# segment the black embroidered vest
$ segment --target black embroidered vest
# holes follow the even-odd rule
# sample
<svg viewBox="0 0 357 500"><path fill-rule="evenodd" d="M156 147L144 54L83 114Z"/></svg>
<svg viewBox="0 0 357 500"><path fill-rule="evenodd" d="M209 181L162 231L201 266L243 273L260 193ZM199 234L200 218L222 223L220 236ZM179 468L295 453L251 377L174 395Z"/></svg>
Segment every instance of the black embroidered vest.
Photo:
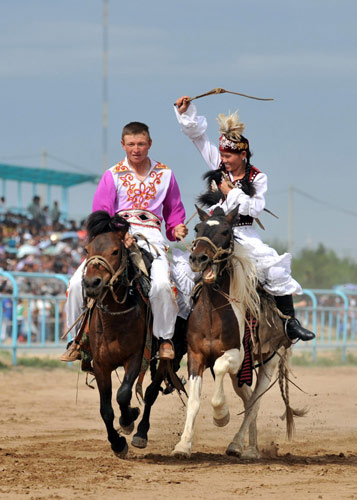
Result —
<svg viewBox="0 0 357 500"><path fill-rule="evenodd" d="M233 225L236 227L245 226L252 226L252 225L254 221L253 217L252 217L248 215L240 215L239 218L239 223ZM250 168L249 183L252 183L258 174L262 172L256 168L252 164ZM240 180L235 180L237 181L233 181L233 184L238 187L240 187Z"/></svg>

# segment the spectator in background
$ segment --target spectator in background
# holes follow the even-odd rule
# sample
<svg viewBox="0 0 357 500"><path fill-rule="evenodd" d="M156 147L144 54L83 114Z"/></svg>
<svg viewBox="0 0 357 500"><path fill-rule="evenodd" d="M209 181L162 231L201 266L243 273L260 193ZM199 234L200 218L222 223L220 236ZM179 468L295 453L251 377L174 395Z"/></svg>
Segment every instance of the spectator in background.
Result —
<svg viewBox="0 0 357 500"><path fill-rule="evenodd" d="M50 212L50 216L52 221L52 224L55 224L59 222L59 219L61 214L59 208L58 202L56 201L54 201L53 206Z"/></svg>
<svg viewBox="0 0 357 500"><path fill-rule="evenodd" d="M41 216L40 197L37 195L35 195L32 200L32 202L28 207L27 209L32 218L35 227L40 227L41 225Z"/></svg>
<svg viewBox="0 0 357 500"><path fill-rule="evenodd" d="M13 303L13 299L9 297L5 297L1 299L1 303L3 318L2 322L1 341L5 341L6 339L11 337L12 323ZM11 289L6 289L6 285L4 282L4 289L0 293L11 293Z"/></svg>
<svg viewBox="0 0 357 500"><path fill-rule="evenodd" d="M42 272L73 274L83 258L83 249L87 232L83 231L77 236L73 235L65 240L61 241L61 233L68 232L68 227L58 221L54 224L50 223L35 224L32 214L28 216L7 211L1 215L0 234L0 267L7 271ZM36 216L40 198L36 197L32 213ZM27 292L32 293L36 291L35 287ZM75 227L75 221L71 222L71 228Z"/></svg>
<svg viewBox="0 0 357 500"><path fill-rule="evenodd" d="M41 221L41 225L47 226L51 226L51 217L49 211L49 207L45 205L41 211L40 219Z"/></svg>
<svg viewBox="0 0 357 500"><path fill-rule="evenodd" d="M0 213L5 213L6 211L6 200L4 196L1 196L0 201Z"/></svg>
<svg viewBox="0 0 357 500"><path fill-rule="evenodd" d="M75 220L70 220L69 223L70 224L69 231L76 231L78 230Z"/></svg>

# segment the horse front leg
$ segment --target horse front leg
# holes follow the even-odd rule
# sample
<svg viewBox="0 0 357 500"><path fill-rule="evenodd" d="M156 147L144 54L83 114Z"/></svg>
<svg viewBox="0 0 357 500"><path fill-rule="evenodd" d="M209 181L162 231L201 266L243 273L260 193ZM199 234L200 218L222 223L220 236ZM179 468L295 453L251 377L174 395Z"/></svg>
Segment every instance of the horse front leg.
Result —
<svg viewBox="0 0 357 500"><path fill-rule="evenodd" d="M199 359L193 359L193 355L189 353L189 396L187 406L185 427L180 440L176 445L174 449L170 454L174 456L179 456L190 457L192 448L192 444L194 432L194 425L200 406L200 397L202 389L202 376L204 369L203 360Z"/></svg>
<svg viewBox="0 0 357 500"><path fill-rule="evenodd" d="M227 425L230 419L229 409L226 403L226 398L224 393L223 384L224 376L228 373L232 374L237 373L243 361L244 352L237 349L231 349L226 351L223 355L216 359L213 369L215 374L214 390L211 402L213 409L213 421L216 426L221 427Z"/></svg>
<svg viewBox="0 0 357 500"><path fill-rule="evenodd" d="M160 363L150 385L146 389L144 400L145 404L143 416L137 427L137 431L132 440L132 445L139 448L146 448L148 440L148 432L150 428L150 416L152 407L154 404L160 391L161 384L167 375L166 374L165 364ZM187 345L185 341L187 321L179 317L177 317L173 339L175 352L175 358L173 362L173 369L176 373L180 367L180 363L184 355L187 351Z"/></svg>
<svg viewBox="0 0 357 500"><path fill-rule="evenodd" d="M141 364L141 354L131 359L131 360L128 364L124 366L125 374L122 383L117 392L117 402L120 408L121 414L119 420L119 424L123 433L129 435L134 430L134 421L138 418L140 411L138 407L131 407L130 405L132 394L132 387L139 373Z"/></svg>
<svg viewBox="0 0 357 500"><path fill-rule="evenodd" d="M127 454L128 450L126 439L118 434L118 432L113 428L114 417L114 413L112 405L112 389L111 372L109 371L99 370L94 362L94 370L100 395L100 413L107 430L107 436L113 451L119 458L123 458Z"/></svg>
<svg viewBox="0 0 357 500"><path fill-rule="evenodd" d="M261 397L268 388L273 374L278 362L278 356L274 356L269 362L259 368L257 380L254 390L250 398L245 405L245 412L243 421L240 428L229 445L226 451L227 455L236 456L249 459L252 458L259 458L260 454L257 444L257 436L256 421L260 405L260 401ZM249 448L243 453L244 439L249 427Z"/></svg>

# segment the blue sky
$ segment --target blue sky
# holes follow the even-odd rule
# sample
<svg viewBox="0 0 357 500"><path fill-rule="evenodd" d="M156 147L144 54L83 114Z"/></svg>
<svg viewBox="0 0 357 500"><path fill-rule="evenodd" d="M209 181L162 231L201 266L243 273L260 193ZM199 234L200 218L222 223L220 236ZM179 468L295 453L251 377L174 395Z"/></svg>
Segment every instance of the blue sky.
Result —
<svg viewBox="0 0 357 500"><path fill-rule="evenodd" d="M254 154L252 162L269 176L267 206L281 217L277 220L266 214L262 217L266 230L262 235L265 240L287 240L289 186L295 186L293 230L295 252L307 245L314 248L321 242L341 255L355 258L357 245L356 167L355 152L357 84L357 37L356 33L357 3L353 0L248 1L226 0L221 6L214 0L127 2L109 0L109 112L108 157L110 166L123 158L120 142L121 126L134 119L150 124L153 141L151 157L166 163L173 169L180 185L188 217L192 214L194 198L204 189L201 177L206 168L194 146L181 134L173 112L173 103L181 94L194 95L219 87L258 96L275 98L274 102L259 102L228 95L213 96L196 101L200 112L207 115L212 142L219 138L215 118L219 113L239 109ZM52 1L3 0L0 5L0 66L1 88L0 161L29 166L40 166L42 149L91 173L102 173L102 0ZM77 218L89 214L95 186L86 185L70 190L70 211ZM48 158L48 168L68 170L72 168ZM15 203L15 187L9 189L8 203ZM24 195L25 204L33 195L29 185Z"/></svg>

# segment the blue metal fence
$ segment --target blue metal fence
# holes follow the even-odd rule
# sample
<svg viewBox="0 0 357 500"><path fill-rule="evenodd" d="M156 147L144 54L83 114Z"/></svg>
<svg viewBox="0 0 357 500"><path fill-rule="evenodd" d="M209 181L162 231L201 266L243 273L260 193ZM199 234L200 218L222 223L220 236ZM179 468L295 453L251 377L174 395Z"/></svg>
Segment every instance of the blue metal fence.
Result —
<svg viewBox="0 0 357 500"><path fill-rule="evenodd" d="M12 351L12 362L16 366L18 350L25 349L49 350L54 349L64 349L67 340L60 340L65 327L64 306L66 298L65 293L70 276L57 274L13 272L8 272L0 269L0 350L7 349ZM313 360L317 360L317 352L340 349L341 353L341 360L345 363L348 350L357 348L357 291L340 289L328 290L312 290L304 289L301 297L296 299L296 315L303 325L316 333L316 338L311 342L298 342L293 349L302 352L311 352Z"/></svg>
<svg viewBox="0 0 357 500"><path fill-rule="evenodd" d="M312 290L304 289L302 299L296 303L296 315L303 325L316 333L316 338L311 342L299 342L293 348L302 351L308 351L312 352L313 360L316 360L318 351L334 350L339 349L341 352L341 358L342 362L346 361L347 351L353 349L357 348L357 290L354 291L336 288L332 290L317 289Z"/></svg>
<svg viewBox="0 0 357 500"><path fill-rule="evenodd" d="M67 342L60 339L64 329L64 306L66 299L65 293L70 277L66 275L45 273L11 272L0 270L0 299L1 303L0 312L0 350L9 348L12 352L12 361L15 366L17 362L17 350L22 349L42 349L63 348Z"/></svg>

